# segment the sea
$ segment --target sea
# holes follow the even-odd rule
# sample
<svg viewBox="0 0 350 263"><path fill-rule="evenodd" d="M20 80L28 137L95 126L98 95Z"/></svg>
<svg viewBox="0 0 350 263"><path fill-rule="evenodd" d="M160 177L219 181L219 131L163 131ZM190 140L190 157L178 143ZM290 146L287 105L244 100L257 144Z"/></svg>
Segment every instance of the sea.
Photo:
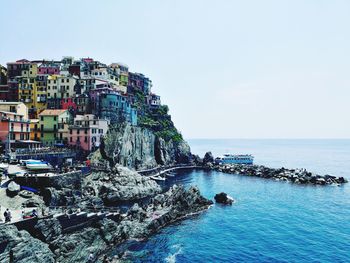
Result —
<svg viewBox="0 0 350 263"><path fill-rule="evenodd" d="M175 177L169 178L162 186L166 188L174 184L182 184L186 186L196 185L205 197L212 200L217 193L226 192L237 201L231 206L214 204L209 210L165 228L145 241L130 241L117 248L114 253L124 252L130 262L350 262L350 183L340 186L329 186L297 185L291 183L251 177L221 173L216 171L189 170L175 172ZM350 140L291 140L267 139L263 140L237 139L223 140L195 139L189 141L192 152L201 156L210 151L216 156L226 153L253 154L255 163L277 168L303 168L319 174L328 174L350 178Z"/></svg>

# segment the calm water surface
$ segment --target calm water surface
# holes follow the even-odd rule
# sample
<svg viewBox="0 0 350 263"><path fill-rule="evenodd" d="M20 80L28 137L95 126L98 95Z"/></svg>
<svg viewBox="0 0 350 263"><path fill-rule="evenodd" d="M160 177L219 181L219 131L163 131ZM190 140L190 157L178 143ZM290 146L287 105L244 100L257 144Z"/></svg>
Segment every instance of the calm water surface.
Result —
<svg viewBox="0 0 350 263"><path fill-rule="evenodd" d="M205 197L212 199L217 192L225 191L238 201L232 206L215 205L204 213L166 228L145 242L129 242L117 250L128 250L130 260L134 262L350 262L350 184L341 187L335 186L325 187L303 186L263 179L196 170L179 172L165 184L164 188L178 182L187 186L197 185ZM256 163L276 167L304 168L319 173L327 173L350 178L350 140L189 140L193 152L203 156L205 152L211 150L215 156L226 152L239 153L250 153L254 155Z"/></svg>

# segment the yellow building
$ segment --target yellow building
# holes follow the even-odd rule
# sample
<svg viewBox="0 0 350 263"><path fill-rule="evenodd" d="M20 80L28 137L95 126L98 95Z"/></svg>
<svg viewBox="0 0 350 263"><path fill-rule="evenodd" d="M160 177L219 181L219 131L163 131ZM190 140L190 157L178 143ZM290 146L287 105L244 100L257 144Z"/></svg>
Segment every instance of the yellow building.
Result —
<svg viewBox="0 0 350 263"><path fill-rule="evenodd" d="M38 75L36 79L36 89L34 95L35 100L34 103L36 110L37 114L39 114L39 113L47 108L47 78L49 78L45 75Z"/></svg>
<svg viewBox="0 0 350 263"><path fill-rule="evenodd" d="M37 116L36 101L37 85L36 87L37 68L37 64L33 63L30 63L28 68L23 70L22 69L21 76L17 76L16 79L18 83L18 99L19 101L24 103L28 108L29 116L30 118L34 118Z"/></svg>
<svg viewBox="0 0 350 263"><path fill-rule="evenodd" d="M39 141L40 139L40 134L39 123L39 119L31 119L30 122L30 140Z"/></svg>

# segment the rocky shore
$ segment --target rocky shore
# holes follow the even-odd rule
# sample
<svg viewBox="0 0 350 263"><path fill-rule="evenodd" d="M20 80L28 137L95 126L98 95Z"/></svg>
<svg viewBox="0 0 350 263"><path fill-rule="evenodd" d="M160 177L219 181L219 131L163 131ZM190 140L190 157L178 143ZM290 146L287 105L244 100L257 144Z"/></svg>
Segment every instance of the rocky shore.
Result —
<svg viewBox="0 0 350 263"><path fill-rule="evenodd" d="M197 187L191 187L188 191L182 186L175 185L163 194L159 194L150 199L147 205L141 206L136 203L124 214L113 220L104 218L95 222L88 227L84 227L72 232L63 230L58 220L52 217L38 220L34 227L36 233L32 235L25 231L18 231L16 227L9 225L3 226L0 230L0 242L2 250L0 256L0 262L7 262L10 254L13 255L14 262L86 262L89 255L93 254L96 260L113 248L127 239L137 238L138 239L146 238L153 233L157 232L161 228L171 223L207 209L213 202L201 196Z"/></svg>
<svg viewBox="0 0 350 263"><path fill-rule="evenodd" d="M338 177L330 175L321 175L315 174L310 172L305 169L291 169L281 168L277 169L264 166L260 165L245 165L235 164L233 165L224 165L216 166L212 165L206 166L218 171L231 174L237 174L249 176L253 176L262 178L278 180L291 182L297 184L327 185L338 184L343 184L348 182L344 177Z"/></svg>

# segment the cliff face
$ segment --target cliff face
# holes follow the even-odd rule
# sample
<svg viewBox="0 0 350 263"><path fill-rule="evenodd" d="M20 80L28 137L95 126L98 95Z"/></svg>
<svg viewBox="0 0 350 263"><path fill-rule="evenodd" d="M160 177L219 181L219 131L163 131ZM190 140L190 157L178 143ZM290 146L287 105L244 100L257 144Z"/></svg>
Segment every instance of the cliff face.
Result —
<svg viewBox="0 0 350 263"><path fill-rule="evenodd" d="M104 141L104 149L105 155L116 163L132 168L138 169L154 167L158 165L166 165L180 163L188 163L191 159L191 155L190 148L186 142L182 140L177 142L170 140L166 142L165 140L157 136L153 132L148 129L140 127L135 127L128 124L125 124L119 125L110 128L109 132Z"/></svg>

